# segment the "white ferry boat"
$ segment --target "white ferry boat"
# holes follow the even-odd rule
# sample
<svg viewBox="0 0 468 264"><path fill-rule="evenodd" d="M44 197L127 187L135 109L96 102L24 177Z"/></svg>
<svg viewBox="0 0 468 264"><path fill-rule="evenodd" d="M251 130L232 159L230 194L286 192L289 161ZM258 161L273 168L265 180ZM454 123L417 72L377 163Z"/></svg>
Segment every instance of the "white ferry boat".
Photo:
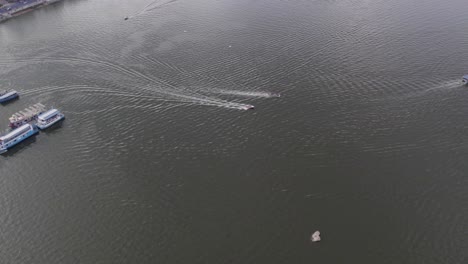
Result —
<svg viewBox="0 0 468 264"><path fill-rule="evenodd" d="M39 115L37 119L37 123L36 124L39 129L43 130L51 126L64 119L65 117L63 114L56 109L51 109L46 112Z"/></svg>
<svg viewBox="0 0 468 264"><path fill-rule="evenodd" d="M18 91L11 90L13 91L0 91L0 103L5 103L11 100L18 98L19 96L17 92Z"/></svg>
<svg viewBox="0 0 468 264"><path fill-rule="evenodd" d="M12 147L26 139L38 133L38 130L36 126L31 124L25 124L15 129L9 133L5 135L0 137L0 153L4 153L5 152Z"/></svg>
<svg viewBox="0 0 468 264"><path fill-rule="evenodd" d="M28 123L35 121L37 119L38 115L42 114L46 109L46 108L43 104L39 103L36 104L22 111L20 111L12 115L9 119L9 126L12 128L16 128Z"/></svg>

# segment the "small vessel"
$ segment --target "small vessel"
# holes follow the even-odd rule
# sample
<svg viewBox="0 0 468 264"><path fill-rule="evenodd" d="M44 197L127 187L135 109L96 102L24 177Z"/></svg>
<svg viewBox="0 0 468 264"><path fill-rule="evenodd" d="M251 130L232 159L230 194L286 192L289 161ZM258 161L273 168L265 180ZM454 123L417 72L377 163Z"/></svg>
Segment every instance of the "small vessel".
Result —
<svg viewBox="0 0 468 264"><path fill-rule="evenodd" d="M255 107L252 105L246 105L241 108L244 110L253 110Z"/></svg>
<svg viewBox="0 0 468 264"><path fill-rule="evenodd" d="M43 130L57 123L65 118L65 117L61 112L56 109L51 109L39 115L37 119L37 123L36 124L39 129Z"/></svg>
<svg viewBox="0 0 468 264"><path fill-rule="evenodd" d="M24 124L5 135L0 137L0 153L3 153L17 144L34 135L38 133L38 131L37 127L33 124Z"/></svg>
<svg viewBox="0 0 468 264"><path fill-rule="evenodd" d="M9 119L9 126L12 128L16 128L21 126L24 124L32 122L37 120L37 117L41 114L46 110L46 108L43 104L39 103L36 104L12 115Z"/></svg>
<svg viewBox="0 0 468 264"><path fill-rule="evenodd" d="M124 20L128 20L129 18L130 17L125 17Z"/></svg>
<svg viewBox="0 0 468 264"><path fill-rule="evenodd" d="M462 79L462 83L466 85L468 85L468 74L467 74L463 76Z"/></svg>
<svg viewBox="0 0 468 264"><path fill-rule="evenodd" d="M315 231L311 236L311 241L313 242L317 242L321 241L320 232L321 231Z"/></svg>
<svg viewBox="0 0 468 264"><path fill-rule="evenodd" d="M13 91L0 91L0 103L5 103L14 99L15 99L19 97L19 93L18 95L17 91L11 90Z"/></svg>

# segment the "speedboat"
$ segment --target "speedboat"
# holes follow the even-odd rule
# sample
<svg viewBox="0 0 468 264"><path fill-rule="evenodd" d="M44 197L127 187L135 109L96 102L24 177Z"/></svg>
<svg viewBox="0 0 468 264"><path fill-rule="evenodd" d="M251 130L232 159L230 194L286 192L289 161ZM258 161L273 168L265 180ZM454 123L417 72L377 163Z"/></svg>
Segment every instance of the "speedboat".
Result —
<svg viewBox="0 0 468 264"><path fill-rule="evenodd" d="M466 85L468 85L468 74L462 77L462 83Z"/></svg>
<svg viewBox="0 0 468 264"><path fill-rule="evenodd" d="M5 103L14 99L18 98L19 97L19 93L18 95L17 91L11 90L13 91L5 91L1 92L0 90L0 103Z"/></svg>
<svg viewBox="0 0 468 264"><path fill-rule="evenodd" d="M39 115L37 119L37 123L36 124L39 129L43 130L57 123L65 118L65 116L60 112L56 109L51 109Z"/></svg>
<svg viewBox="0 0 468 264"><path fill-rule="evenodd" d="M244 110L253 110L255 107L252 105L246 105L241 108Z"/></svg>
<svg viewBox="0 0 468 264"><path fill-rule="evenodd" d="M38 133L38 130L36 126L32 124L24 124L5 135L0 137L0 153L4 153L4 152L28 138Z"/></svg>
<svg viewBox="0 0 468 264"><path fill-rule="evenodd" d="M129 18L130 17L125 17L124 20L128 20Z"/></svg>

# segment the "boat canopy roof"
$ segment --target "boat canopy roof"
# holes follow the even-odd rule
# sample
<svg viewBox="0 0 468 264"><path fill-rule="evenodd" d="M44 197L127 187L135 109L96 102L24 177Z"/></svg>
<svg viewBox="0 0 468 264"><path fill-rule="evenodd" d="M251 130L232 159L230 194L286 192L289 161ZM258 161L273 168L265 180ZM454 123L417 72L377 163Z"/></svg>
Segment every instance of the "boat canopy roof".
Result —
<svg viewBox="0 0 468 264"><path fill-rule="evenodd" d="M20 111L14 114L9 118L10 122L15 122L25 120L33 117L38 115L40 112L44 111L46 107L42 104L40 103L38 103L28 108L24 109L24 111Z"/></svg>
<svg viewBox="0 0 468 264"><path fill-rule="evenodd" d="M0 96L5 97L13 95L17 93L16 91L0 91Z"/></svg>
<svg viewBox="0 0 468 264"><path fill-rule="evenodd" d="M0 136L0 141L8 141L22 134L23 133L32 129L32 126L29 124L25 124L19 127L7 134L1 137Z"/></svg>
<svg viewBox="0 0 468 264"><path fill-rule="evenodd" d="M58 114L59 113L61 113L56 109L51 109L47 111L46 112L39 115L38 118L44 120L46 120Z"/></svg>

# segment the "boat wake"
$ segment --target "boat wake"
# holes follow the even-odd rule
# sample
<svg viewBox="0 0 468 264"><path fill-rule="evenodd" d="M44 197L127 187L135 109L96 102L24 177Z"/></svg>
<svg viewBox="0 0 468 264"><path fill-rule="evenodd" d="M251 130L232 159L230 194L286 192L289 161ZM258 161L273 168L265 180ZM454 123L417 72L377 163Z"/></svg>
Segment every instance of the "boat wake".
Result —
<svg viewBox="0 0 468 264"><path fill-rule="evenodd" d="M240 91L236 90L232 91L228 90L215 90L210 92L220 94L226 95L230 95L248 97L267 98L276 98L281 97L281 94L279 93L267 92L260 92L252 91L254 92L244 91Z"/></svg>
<svg viewBox="0 0 468 264"><path fill-rule="evenodd" d="M154 97L156 94L161 100L170 101L177 101L184 104L195 104L207 106L216 106L230 109L245 110L252 109L252 105L241 103L228 101L223 99L212 96L208 96L187 87L177 86L159 78L151 76L137 70L111 62L102 60L95 60L87 58L61 57L55 58L30 59L24 60L16 60L15 64L24 64L61 63L72 66L79 64L86 65L91 65L102 69L111 70L125 76L129 77L134 84L136 80L144 85L134 86L139 90L130 92L144 93ZM56 91L65 91L66 89L59 87L50 87L50 91L43 87L36 90L24 91L25 95L39 92L44 93ZM125 89L124 93L129 93L127 85L123 88L119 85L115 85L108 91L118 93L118 90ZM258 93L266 97L266 94ZM5 60L3 63L7 63Z"/></svg>
<svg viewBox="0 0 468 264"><path fill-rule="evenodd" d="M153 10L161 8L169 4L176 2L178 0L169 0L163 1L159 0L155 0L146 5L145 7L133 15L125 17L125 20L131 19L144 14Z"/></svg>
<svg viewBox="0 0 468 264"><path fill-rule="evenodd" d="M426 92L434 90L443 89L451 89L460 87L463 84L458 80L451 80L453 81L449 81L443 82L437 85L438 86L431 87L424 91Z"/></svg>
<svg viewBox="0 0 468 264"><path fill-rule="evenodd" d="M431 87L429 87L423 90L414 92L404 96L404 98L408 98L422 96L432 92L435 92L441 90L446 90L458 88L462 85L460 81L458 80L452 80L450 81L445 81L435 85Z"/></svg>
<svg viewBox="0 0 468 264"><path fill-rule="evenodd" d="M444 81L434 84L429 84L429 82L416 84L408 86L409 85L404 85L408 88L400 94L388 96L377 98L372 99L372 101L379 102L379 101L398 100L402 100L411 99L428 95L435 93L454 89L462 87L461 81L457 80L452 80L448 81Z"/></svg>

